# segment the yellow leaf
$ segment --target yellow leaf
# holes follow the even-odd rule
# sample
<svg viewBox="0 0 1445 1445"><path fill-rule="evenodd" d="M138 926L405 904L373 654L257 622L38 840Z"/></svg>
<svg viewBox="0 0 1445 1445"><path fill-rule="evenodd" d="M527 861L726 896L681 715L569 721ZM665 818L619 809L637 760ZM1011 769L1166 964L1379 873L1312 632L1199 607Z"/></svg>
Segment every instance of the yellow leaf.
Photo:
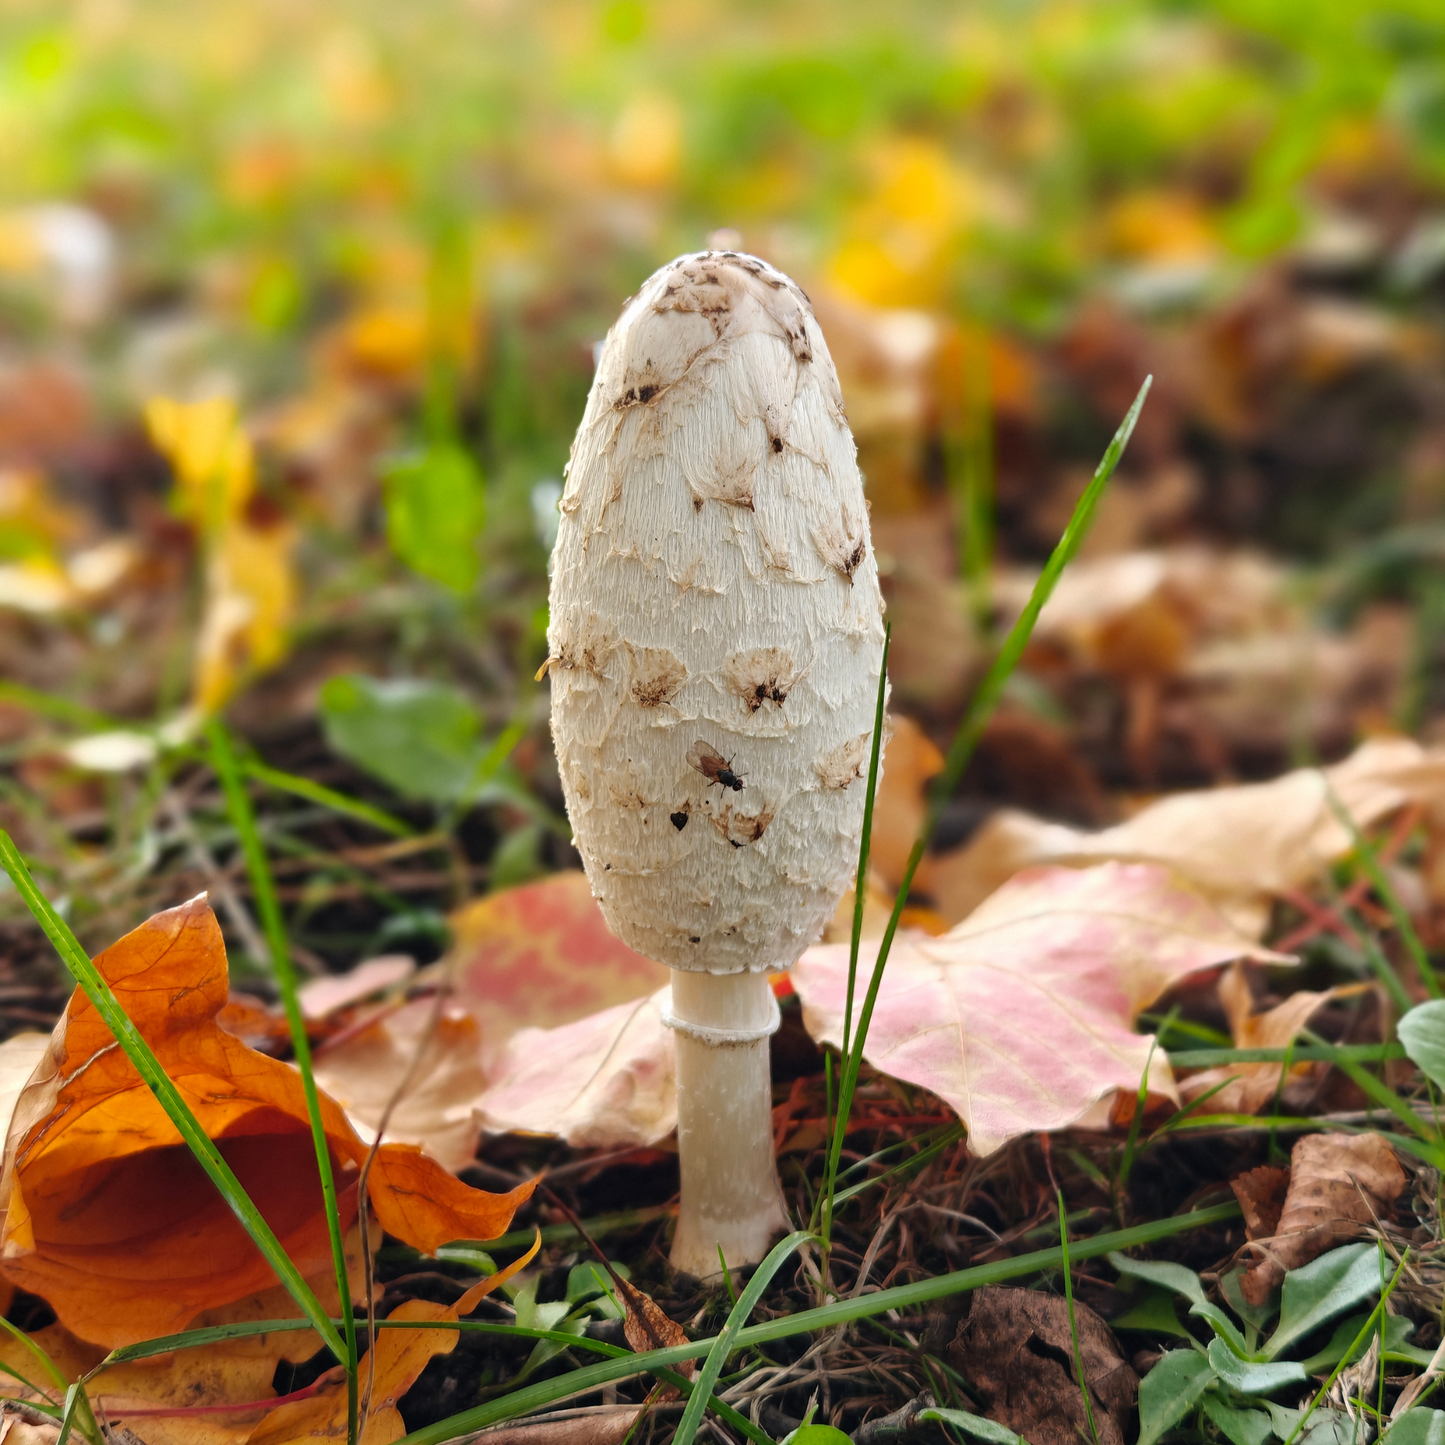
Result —
<svg viewBox="0 0 1445 1445"><path fill-rule="evenodd" d="M249 499L254 485L254 458L250 442L240 425L235 401L220 395L188 403L160 395L146 403L145 418L152 443L169 459L177 479L176 506L180 514L211 528L223 519L238 515Z"/></svg>

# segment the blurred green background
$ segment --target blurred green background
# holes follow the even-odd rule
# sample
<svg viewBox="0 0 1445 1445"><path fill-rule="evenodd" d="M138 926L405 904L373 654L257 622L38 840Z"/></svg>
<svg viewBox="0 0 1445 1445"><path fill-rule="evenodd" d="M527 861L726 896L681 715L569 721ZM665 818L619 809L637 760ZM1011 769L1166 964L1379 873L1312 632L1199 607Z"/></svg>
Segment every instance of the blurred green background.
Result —
<svg viewBox="0 0 1445 1445"><path fill-rule="evenodd" d="M561 477L599 343L626 296L662 261L709 244L755 250L795 276L812 296L843 378L894 618L898 701L943 737L1009 604L1008 572L1038 564L1145 373L1156 390L1088 551L1095 562L1192 547L1278 569L1259 597L1214 573L1087 653L1038 654L1012 700L1091 773L1054 812L1100 816L1099 787L1145 789L1276 770L1386 723L1428 728L1437 701L1445 447L1445 19L1437 0L1097 0L1093 2L413 0L413 4L8 0L0 11L0 654L4 816L101 924L168 896L176 837L157 822L199 717L220 707L274 762L397 808L438 808L460 851L433 893L453 899L566 861L536 669L545 654L546 564ZM1250 713L1171 753L1153 746L1176 681L1221 627L1269 639L1357 627L1356 652L1388 667L1384 682L1312 671L1328 714L1265 723L1275 675L1235 659L1258 693ZM448 783L417 792L361 738L395 738L406 717ZM351 881L374 930L408 907ZM1017 799L1012 773L984 750L982 792ZM1224 596L1258 601L1247 623L1199 621ZM1359 619L1384 604L1396 618L1359 641ZM304 909L345 895L311 880ZM1014 773L1054 777L1029 751Z"/></svg>

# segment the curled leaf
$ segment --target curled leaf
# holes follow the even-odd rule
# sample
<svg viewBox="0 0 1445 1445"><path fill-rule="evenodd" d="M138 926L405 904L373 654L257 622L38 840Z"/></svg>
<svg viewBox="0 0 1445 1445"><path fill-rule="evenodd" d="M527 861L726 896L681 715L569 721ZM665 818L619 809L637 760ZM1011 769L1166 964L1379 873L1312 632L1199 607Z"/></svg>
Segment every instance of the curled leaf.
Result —
<svg viewBox="0 0 1445 1445"><path fill-rule="evenodd" d="M8 1280L45 1298L75 1335L112 1347L183 1329L200 1314L274 1284L270 1268L182 1143L177 1131L83 993L77 990L14 1110L0 1190L9 1205L0 1244L0 1270ZM290 1066L252 1050L216 1022L228 996L224 941L204 897L156 915L96 958L97 967L302 1273L310 1276L329 1265L329 1243L301 1078ZM414 1147L383 1144L369 1173L369 1200L388 1231L426 1251L452 1238L491 1238L503 1231L532 1185L499 1196L469 1189ZM338 1105L323 1093L320 1108L336 1174L343 1227L357 1218L356 1180L367 1149Z"/></svg>

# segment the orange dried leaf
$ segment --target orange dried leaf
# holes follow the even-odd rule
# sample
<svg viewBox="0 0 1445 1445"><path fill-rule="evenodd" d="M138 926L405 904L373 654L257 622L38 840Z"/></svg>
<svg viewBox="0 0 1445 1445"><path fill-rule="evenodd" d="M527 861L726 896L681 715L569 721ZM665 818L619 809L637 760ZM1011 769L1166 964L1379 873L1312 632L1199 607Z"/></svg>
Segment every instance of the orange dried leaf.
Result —
<svg viewBox="0 0 1445 1445"><path fill-rule="evenodd" d="M438 1329L378 1330L373 1364L362 1361L361 1372L363 1388L370 1379L370 1409L360 1438L363 1445L389 1445L407 1432L397 1405L435 1355L452 1352L460 1336L457 1330L444 1328L475 1309L481 1300L530 1263L541 1247L540 1232L525 1255L475 1285L450 1306L417 1299L404 1302L391 1313L389 1320L436 1320ZM348 1419L346 1384L340 1369L323 1379L320 1389L307 1399L285 1403L271 1412L250 1434L246 1445L290 1445L293 1441L346 1439Z"/></svg>
<svg viewBox="0 0 1445 1445"><path fill-rule="evenodd" d="M12 1282L47 1299L65 1325L84 1339L112 1347L183 1329L199 1314L274 1285L271 1270L180 1140L180 1136L82 992L76 990L14 1112L0 1191L9 1204L0 1244L0 1271ZM97 967L298 1267L308 1277L329 1264L329 1245L301 1077L292 1067L256 1052L217 1025L228 996L227 962L219 926L203 897L152 918L96 958ZM500 1197L467 1188L413 1148L383 1146L371 1173L371 1196L386 1229L428 1251L446 1240L500 1234L531 1186ZM335 1168L343 1227L357 1216L356 1183L366 1149L337 1104L323 1093L320 1106Z"/></svg>

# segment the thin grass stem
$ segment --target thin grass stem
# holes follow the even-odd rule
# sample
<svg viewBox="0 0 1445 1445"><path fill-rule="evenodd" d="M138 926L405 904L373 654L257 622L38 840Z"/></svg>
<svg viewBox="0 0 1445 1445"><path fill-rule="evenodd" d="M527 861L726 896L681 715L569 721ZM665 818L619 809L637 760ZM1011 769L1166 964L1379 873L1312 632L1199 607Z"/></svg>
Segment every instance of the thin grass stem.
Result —
<svg viewBox="0 0 1445 1445"><path fill-rule="evenodd" d="M1093 1410L1086 1376L1083 1365L1073 1294L1066 1211L1062 1190L1056 1190L1064 1285L1074 1358L1075 1371L1084 1406L1092 1440L1098 1445L1099 1433Z"/></svg>
<svg viewBox="0 0 1445 1445"><path fill-rule="evenodd" d="M228 732L220 719L212 717L206 725L213 761L222 785L230 818L241 844L258 913L289 1028L296 1067L301 1076L313 1140L344 1329L345 1350L340 1359L347 1369L348 1445L355 1445L357 1434L358 1387L357 1376L359 1356L337 1192L313 1062L288 941L271 872ZM358 1197L358 1215L364 1232L366 1225L366 1200Z"/></svg>
<svg viewBox="0 0 1445 1445"><path fill-rule="evenodd" d="M952 796L1013 671L1021 659L1040 613L1065 569L1084 539L1100 498L1121 457L1136 424L1153 380L1147 377L1077 505L1064 532L1044 568L1025 607L1004 640L993 663L972 698L951 745L944 766L931 791L927 813L909 855L877 953L841 1082L827 1170L835 1178L868 1032L884 970L915 875L944 808ZM830 1238L831 1222L825 1198L821 1232L824 1243Z"/></svg>

